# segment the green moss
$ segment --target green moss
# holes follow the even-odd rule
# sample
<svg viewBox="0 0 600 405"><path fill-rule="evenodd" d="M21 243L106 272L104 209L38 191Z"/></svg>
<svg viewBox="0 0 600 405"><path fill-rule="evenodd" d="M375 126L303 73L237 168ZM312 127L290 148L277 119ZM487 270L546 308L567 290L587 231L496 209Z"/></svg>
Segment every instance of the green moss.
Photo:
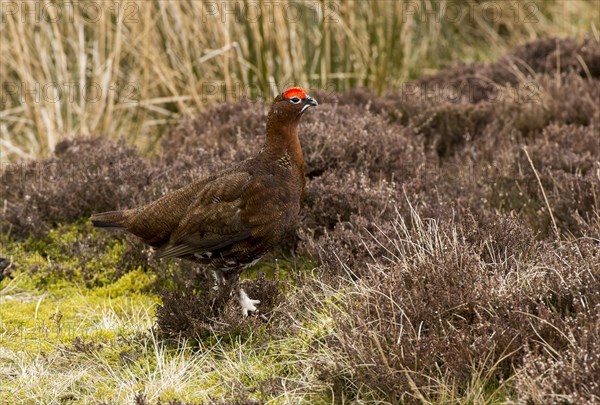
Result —
<svg viewBox="0 0 600 405"><path fill-rule="evenodd" d="M260 261L242 274L242 278L252 280L257 278L263 272L267 278L274 278L276 274L277 274L280 281L285 280L291 280L291 274L307 273L319 266L318 262L312 259L301 257L296 257L294 261L286 260L278 260L280 259Z"/></svg>
<svg viewBox="0 0 600 405"><path fill-rule="evenodd" d="M129 272L113 283L96 289L98 295L103 295L109 297L116 297L130 295L138 295L149 291L156 282L157 278L155 274L145 272L141 269L136 269L136 270Z"/></svg>
<svg viewBox="0 0 600 405"><path fill-rule="evenodd" d="M125 256L127 247L126 242L122 239L109 235L97 233L87 222L63 225L51 230L43 239L36 239L30 238L23 242L5 241L7 256L12 257L14 262L21 271L29 273L32 277L28 280L37 288L47 288L64 280L85 284L91 287L108 285L116 280L125 273L139 266L131 268Z"/></svg>
<svg viewBox="0 0 600 405"><path fill-rule="evenodd" d="M2 322L0 334L4 336L4 348L18 350L39 347L49 350L57 344L67 343L76 338L97 339L108 339L117 337L120 333L128 333L151 325L154 305L159 301L155 295L141 293L148 285L154 281L154 277L140 272L135 272L124 276L110 286L89 289L78 283L64 280L60 280L44 289L36 289L38 283L31 279L36 278L25 273L17 273L17 278L11 285L10 293L1 293L0 298L0 318ZM6 287L9 282L3 281L1 287ZM140 314L140 307L147 313Z"/></svg>
<svg viewBox="0 0 600 405"><path fill-rule="evenodd" d="M260 401L273 400L277 390L265 389L280 378L300 381L305 371L300 363L309 357L309 348L315 333L304 332L276 340L260 327L252 334L232 334L227 337L212 336L203 341L170 347L159 341L152 334L155 307L159 300L156 291L173 283L166 278L138 266L134 267L127 260L127 241L97 232L85 222L58 226L42 238L16 242L3 235L2 243L17 266L14 278L0 281L0 335L3 353L13 357L7 366L13 368L19 362L21 369L38 373L34 389L44 401L58 398L115 402L123 402L131 398L123 396L123 383L128 392L146 392L148 397L164 400L207 401L211 398L227 398L244 397ZM289 279L292 272L310 271L316 264L307 260L297 259L295 264L284 260L261 263L245 274L250 278L256 278L261 272L272 278L277 270L280 279ZM33 389L19 377L15 378L7 376L0 377L0 384L14 391L12 398L26 398ZM56 381L62 376L65 380L62 388ZM176 264L170 263L167 268L175 272ZM9 400L1 392L0 402ZM184 369L180 379L173 377ZM0 368L5 365L0 357Z"/></svg>

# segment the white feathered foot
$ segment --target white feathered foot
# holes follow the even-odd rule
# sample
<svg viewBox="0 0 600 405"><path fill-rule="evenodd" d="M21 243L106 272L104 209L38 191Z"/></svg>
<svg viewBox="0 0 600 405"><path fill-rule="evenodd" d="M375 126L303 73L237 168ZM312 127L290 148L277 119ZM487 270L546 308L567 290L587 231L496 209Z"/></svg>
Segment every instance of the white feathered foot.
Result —
<svg viewBox="0 0 600 405"><path fill-rule="evenodd" d="M250 298L244 290L243 288L240 288L239 293L239 301L242 311L243 316L254 315L260 317L258 318L265 322L269 322L265 315L260 313L259 309L255 306L261 302L259 300L255 300Z"/></svg>

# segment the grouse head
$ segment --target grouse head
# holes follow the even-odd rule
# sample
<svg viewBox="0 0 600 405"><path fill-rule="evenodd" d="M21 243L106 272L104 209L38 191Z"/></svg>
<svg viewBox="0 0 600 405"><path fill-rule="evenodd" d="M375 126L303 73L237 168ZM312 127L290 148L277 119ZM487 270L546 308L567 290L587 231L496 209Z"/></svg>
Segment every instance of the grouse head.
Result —
<svg viewBox="0 0 600 405"><path fill-rule="evenodd" d="M317 101L305 93L307 92L301 87L292 87L276 97L269 113L268 121L274 121L282 125L297 124L300 118L306 110L312 106L316 106L318 105Z"/></svg>
<svg viewBox="0 0 600 405"><path fill-rule="evenodd" d="M276 97L269 112L267 122L267 137L265 147L266 154L276 159L286 155L289 152L300 168L303 164L303 159L302 152L298 137L298 124L301 117L306 110L312 106L317 106L318 102L308 95L305 90L299 87L292 87Z"/></svg>

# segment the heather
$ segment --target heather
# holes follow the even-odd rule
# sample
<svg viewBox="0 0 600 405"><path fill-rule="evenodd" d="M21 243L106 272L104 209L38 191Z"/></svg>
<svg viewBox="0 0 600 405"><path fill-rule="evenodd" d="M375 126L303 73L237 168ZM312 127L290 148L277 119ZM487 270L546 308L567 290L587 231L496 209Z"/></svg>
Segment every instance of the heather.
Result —
<svg viewBox="0 0 600 405"><path fill-rule="evenodd" d="M13 260L0 275L0 313L4 319L0 363L2 383L24 400L52 396L53 401L129 401L139 403L374 402L397 403L594 403L600 401L600 110L600 43L595 39L553 39L532 41L487 64L461 64L421 78L403 88L379 96L364 87L345 92L322 90L314 95L321 104L307 115L299 128L306 162L307 187L301 223L296 234L246 275L247 290L262 301L271 322L242 318L231 298L214 292L202 267L175 260L158 260L136 240L113 232L92 229L85 218L92 212L128 207L155 198L198 177L248 157L260 150L267 108L258 101L225 102L173 126L163 134L154 154L144 154L123 140L115 143L98 136L62 142L50 158L9 166L0 179L2 256ZM29 341L16 331L33 332L41 319L48 324L46 336ZM61 387L51 381L59 374L67 381ZM35 368L38 385L28 379Z"/></svg>

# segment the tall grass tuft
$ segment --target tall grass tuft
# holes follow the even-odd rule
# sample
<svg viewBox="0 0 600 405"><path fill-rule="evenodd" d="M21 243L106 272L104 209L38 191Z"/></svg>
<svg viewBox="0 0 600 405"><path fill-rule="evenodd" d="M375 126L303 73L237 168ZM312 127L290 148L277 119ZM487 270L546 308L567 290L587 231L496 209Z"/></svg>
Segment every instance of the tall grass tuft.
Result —
<svg viewBox="0 0 600 405"><path fill-rule="evenodd" d="M266 99L290 84L300 84L314 88L344 90L363 85L379 93L456 60L471 61L492 59L514 44L548 35L580 35L598 29L593 24L600 16L593 3L585 1L507 2L454 0L426 1L350 1L294 0L260 1L134 0L123 2L12 1L2 3L0 33L2 41L0 120L0 152L3 160L47 155L62 138L93 134L124 138L151 150L167 125L182 115L188 116L216 102L244 97Z"/></svg>

